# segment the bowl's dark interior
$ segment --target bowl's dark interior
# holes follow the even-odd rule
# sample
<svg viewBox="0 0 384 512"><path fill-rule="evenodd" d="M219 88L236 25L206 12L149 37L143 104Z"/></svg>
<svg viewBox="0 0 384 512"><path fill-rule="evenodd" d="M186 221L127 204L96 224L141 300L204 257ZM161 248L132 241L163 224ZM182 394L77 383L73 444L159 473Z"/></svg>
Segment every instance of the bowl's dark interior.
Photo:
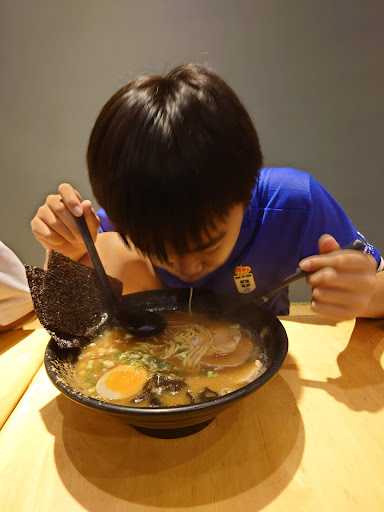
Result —
<svg viewBox="0 0 384 512"><path fill-rule="evenodd" d="M124 406L101 401L84 395L75 383L74 374L74 366L81 349L60 349L52 339L48 345L45 355L45 364L48 375L56 387L63 393L80 404L109 413L122 415L133 425L155 429L179 428L204 422L214 417L231 404L259 388L274 376L282 365L287 354L288 344L286 333L280 321L272 314L253 304L237 310L241 303L237 298L216 293L208 290L195 289L192 298L192 311L223 319L227 319L240 324L251 332L254 338L264 345L266 371L254 381L234 392L207 402L170 407L141 408ZM144 292L123 296L124 301L136 308L139 307L149 311L188 311L190 294L190 289L170 289Z"/></svg>

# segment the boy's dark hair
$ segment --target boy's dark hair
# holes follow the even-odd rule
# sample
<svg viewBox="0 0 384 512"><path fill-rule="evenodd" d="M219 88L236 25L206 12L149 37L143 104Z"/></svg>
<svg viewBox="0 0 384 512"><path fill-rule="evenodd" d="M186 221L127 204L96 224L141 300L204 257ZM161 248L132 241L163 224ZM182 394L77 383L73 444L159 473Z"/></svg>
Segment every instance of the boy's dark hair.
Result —
<svg viewBox="0 0 384 512"><path fill-rule="evenodd" d="M128 237L142 253L153 254L163 262L167 262L166 243L181 254L187 251L191 243L200 244L203 233L207 233L217 218L223 217L234 204L249 202L263 161L257 134L249 115L232 89L217 75L204 67L188 64L174 68L165 77L152 75L139 77L117 91L102 109L91 133L87 156L90 181L95 197L123 238Z"/></svg>

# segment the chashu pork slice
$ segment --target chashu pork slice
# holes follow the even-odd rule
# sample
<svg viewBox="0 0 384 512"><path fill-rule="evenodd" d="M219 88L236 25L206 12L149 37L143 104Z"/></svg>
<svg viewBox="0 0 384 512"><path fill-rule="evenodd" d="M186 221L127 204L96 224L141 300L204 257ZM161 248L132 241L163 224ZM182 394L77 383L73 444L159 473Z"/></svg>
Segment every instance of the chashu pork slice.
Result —
<svg viewBox="0 0 384 512"><path fill-rule="evenodd" d="M236 366L245 362L250 356L254 347L253 343L246 336L241 336L239 340L237 341L236 346L230 353L224 354L213 353L207 354L201 358L200 363L203 366L221 367L225 367Z"/></svg>

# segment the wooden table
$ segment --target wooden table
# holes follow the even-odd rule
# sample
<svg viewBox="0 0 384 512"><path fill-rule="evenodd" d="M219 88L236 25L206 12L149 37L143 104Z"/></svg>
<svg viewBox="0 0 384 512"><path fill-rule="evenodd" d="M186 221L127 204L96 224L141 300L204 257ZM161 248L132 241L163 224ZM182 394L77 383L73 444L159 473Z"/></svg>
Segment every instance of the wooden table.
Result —
<svg viewBox="0 0 384 512"><path fill-rule="evenodd" d="M67 399L54 388L41 367L2 430L0 440L0 509L5 512L86 511L96 512L215 511L343 512L384 510L384 376L383 366L384 321L360 320L335 324L312 314L304 307L304 314L294 314L282 320L290 341L289 355L279 374L265 386L218 416L207 428L196 434L182 439L164 440L145 437L118 418L89 410ZM44 331L40 330L33 335L46 342Z"/></svg>
<svg viewBox="0 0 384 512"><path fill-rule="evenodd" d="M24 393L27 389L32 379L41 366L43 360L45 348L50 338L37 319L22 328L0 334L0 428L1 428Z"/></svg>

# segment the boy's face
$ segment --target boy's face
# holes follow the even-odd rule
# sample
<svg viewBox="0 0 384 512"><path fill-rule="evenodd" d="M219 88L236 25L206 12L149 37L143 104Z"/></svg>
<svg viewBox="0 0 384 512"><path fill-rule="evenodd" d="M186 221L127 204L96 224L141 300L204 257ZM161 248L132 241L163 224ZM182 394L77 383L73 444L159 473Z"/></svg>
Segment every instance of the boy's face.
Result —
<svg viewBox="0 0 384 512"><path fill-rule="evenodd" d="M186 254L180 255L171 248L173 247L167 247L168 264L161 263L152 256L150 258L153 264L166 270L184 281L196 281L211 273L223 264L229 257L236 243L241 227L244 214L244 208L243 204L237 204L229 210L228 214L225 218L216 220L214 229L209 229L209 236L204 233L202 243L197 247L191 244L190 250Z"/></svg>

